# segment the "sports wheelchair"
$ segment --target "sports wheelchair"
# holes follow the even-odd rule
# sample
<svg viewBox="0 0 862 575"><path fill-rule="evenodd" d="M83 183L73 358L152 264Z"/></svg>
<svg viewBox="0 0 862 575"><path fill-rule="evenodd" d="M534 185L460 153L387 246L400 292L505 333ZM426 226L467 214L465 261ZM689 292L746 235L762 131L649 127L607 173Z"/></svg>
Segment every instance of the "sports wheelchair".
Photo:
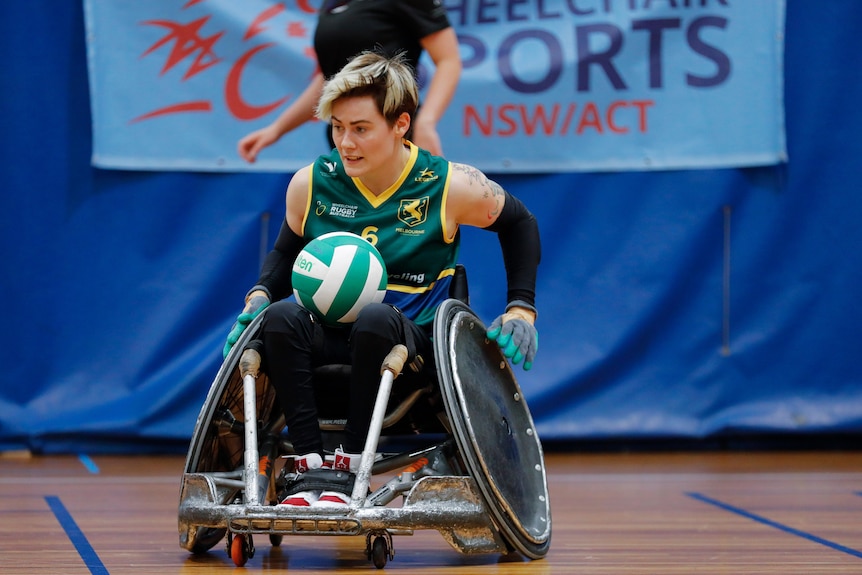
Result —
<svg viewBox="0 0 862 575"><path fill-rule="evenodd" d="M178 520L180 546L193 553L205 553L226 537L226 550L236 566L242 566L255 554L253 535L268 535L272 545L280 545L284 535L365 535L367 557L379 569L395 556L392 535L412 535L415 530L435 529L460 553L518 553L530 559L542 559L548 551L551 533L551 512L542 447L528 407L510 366L496 344L485 339L485 327L465 302L452 298L437 308L433 331L436 371L427 387L400 394L393 382L402 368L407 350L394 349L382 366L382 378L360 467L356 473L350 505L345 508L297 508L277 505L279 493L292 475L288 455L294 454L273 389L265 373L258 373L244 347L258 335L264 312L248 326L223 363L212 384L198 418L187 455L180 492ZM346 421L324 411L325 402L318 402L325 443L337 442ZM331 381L343 381L348 366L326 366L313 376L324 390ZM395 472L391 479L372 490L372 476ZM390 452L385 448L410 435L406 446Z"/></svg>

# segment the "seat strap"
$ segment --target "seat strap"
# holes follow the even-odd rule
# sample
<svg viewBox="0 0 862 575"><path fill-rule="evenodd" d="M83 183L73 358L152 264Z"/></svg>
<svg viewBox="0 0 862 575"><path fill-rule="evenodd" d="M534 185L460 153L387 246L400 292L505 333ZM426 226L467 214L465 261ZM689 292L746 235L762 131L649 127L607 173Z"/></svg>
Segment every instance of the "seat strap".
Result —
<svg viewBox="0 0 862 575"><path fill-rule="evenodd" d="M288 476L282 492L278 495L280 500L303 491L324 490L340 491L348 494L352 492L356 477L354 473L345 471L325 468L309 470L303 473Z"/></svg>

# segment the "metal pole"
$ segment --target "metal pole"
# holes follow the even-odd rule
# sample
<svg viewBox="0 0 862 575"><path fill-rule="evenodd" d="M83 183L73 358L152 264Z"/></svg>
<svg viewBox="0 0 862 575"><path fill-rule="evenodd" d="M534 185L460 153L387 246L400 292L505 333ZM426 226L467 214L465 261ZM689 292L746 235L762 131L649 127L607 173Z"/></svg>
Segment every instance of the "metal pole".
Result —
<svg viewBox="0 0 862 575"><path fill-rule="evenodd" d="M259 456L257 438L256 393L256 378L250 374L245 374L243 378L243 383L245 431L244 471L245 477L245 501L248 506L259 506L258 481L258 474Z"/></svg>
<svg viewBox="0 0 862 575"><path fill-rule="evenodd" d="M383 422L393 382L400 373L408 354L405 345L397 344L385 358L381 367L382 375L368 432L351 498L351 508L360 508L365 505L372 469Z"/></svg>

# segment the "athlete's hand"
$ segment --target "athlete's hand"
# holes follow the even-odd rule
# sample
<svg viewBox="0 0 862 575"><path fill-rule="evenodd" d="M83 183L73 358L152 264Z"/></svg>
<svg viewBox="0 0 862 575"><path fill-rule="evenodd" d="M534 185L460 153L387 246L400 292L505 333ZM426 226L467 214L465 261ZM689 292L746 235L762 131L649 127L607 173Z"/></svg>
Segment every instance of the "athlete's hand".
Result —
<svg viewBox="0 0 862 575"><path fill-rule="evenodd" d="M486 334L489 339L496 342L502 350L504 356L511 359L513 364L517 364L524 360L523 368L527 370L531 369L538 347L538 334L534 324L536 316L535 308L525 302L515 300L508 305L505 313L496 318L488 328Z"/></svg>
<svg viewBox="0 0 862 575"><path fill-rule="evenodd" d="M243 311L238 315L237 319L228 335L226 343L223 349L223 357L226 358L234 344L237 342L240 336L246 328L270 303L269 298L263 290L257 290L250 293Z"/></svg>

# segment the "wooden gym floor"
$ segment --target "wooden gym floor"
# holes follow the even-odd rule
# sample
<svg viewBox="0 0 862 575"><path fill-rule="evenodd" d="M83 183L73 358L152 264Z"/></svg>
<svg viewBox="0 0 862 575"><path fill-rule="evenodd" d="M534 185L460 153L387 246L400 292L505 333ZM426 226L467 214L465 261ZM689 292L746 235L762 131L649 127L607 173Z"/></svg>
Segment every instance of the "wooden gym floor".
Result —
<svg viewBox="0 0 862 575"><path fill-rule="evenodd" d="M603 454L545 453L554 525L548 557L537 561L510 560L497 555L464 556L451 548L435 530L394 537L395 557L382 572L419 574L575 574L579 575L676 574L862 574L862 451L838 452L735 452ZM221 542L207 554L195 557L178 546L176 510L184 457L16 456L0 456L0 574L161 574L262 573L287 570L294 574L377 572L364 555L364 537L285 537L281 547L272 547L265 536L256 537L257 552L243 568L235 568Z"/></svg>

